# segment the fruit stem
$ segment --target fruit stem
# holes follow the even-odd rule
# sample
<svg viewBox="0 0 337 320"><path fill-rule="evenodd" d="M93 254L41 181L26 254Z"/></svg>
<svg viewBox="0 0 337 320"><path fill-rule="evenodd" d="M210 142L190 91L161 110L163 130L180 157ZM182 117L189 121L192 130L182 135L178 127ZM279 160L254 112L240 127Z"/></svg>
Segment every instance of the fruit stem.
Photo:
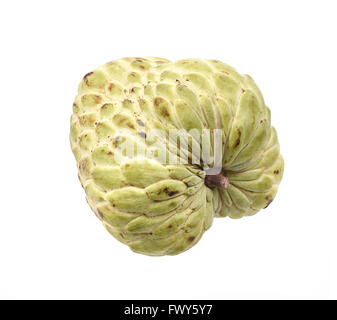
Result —
<svg viewBox="0 0 337 320"><path fill-rule="evenodd" d="M206 175L205 180L205 185L210 188L214 188L216 187L224 189L227 189L229 186L229 181L225 174L225 172L223 169L219 174L215 175Z"/></svg>

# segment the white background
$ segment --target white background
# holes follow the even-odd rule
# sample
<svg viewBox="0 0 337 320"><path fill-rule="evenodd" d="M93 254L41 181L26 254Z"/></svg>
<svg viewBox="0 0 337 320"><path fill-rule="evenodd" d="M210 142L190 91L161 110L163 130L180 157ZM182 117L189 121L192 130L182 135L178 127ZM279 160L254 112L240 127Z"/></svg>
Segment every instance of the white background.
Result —
<svg viewBox="0 0 337 320"><path fill-rule="evenodd" d="M0 7L0 125L1 153L0 198L0 298L63 299L81 298L106 299L328 299L337 298L336 223L336 184L337 75L336 18L336 1L98 1L2 1ZM108 234L89 208L77 177L75 161L69 146L69 120L78 83L85 74L103 63L126 56L160 56L173 60L189 57L219 59L252 76L260 87L272 112L272 122L278 132L282 153L285 159L285 174L275 201L265 210L252 217L238 220L217 219L194 248L178 256L154 258L135 254Z"/></svg>

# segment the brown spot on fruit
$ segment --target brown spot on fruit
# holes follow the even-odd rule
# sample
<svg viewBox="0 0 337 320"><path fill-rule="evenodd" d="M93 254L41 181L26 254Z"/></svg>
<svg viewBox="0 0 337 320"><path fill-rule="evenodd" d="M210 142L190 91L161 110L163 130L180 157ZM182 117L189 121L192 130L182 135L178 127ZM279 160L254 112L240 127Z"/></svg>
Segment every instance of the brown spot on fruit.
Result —
<svg viewBox="0 0 337 320"><path fill-rule="evenodd" d="M278 175L276 174L279 174L279 170L275 170L274 173L274 174Z"/></svg>
<svg viewBox="0 0 337 320"><path fill-rule="evenodd" d="M90 72L86 74L83 78L86 83L87 81L87 77L88 77L94 73L92 72Z"/></svg>
<svg viewBox="0 0 337 320"><path fill-rule="evenodd" d="M86 171L87 167L85 162L81 162L80 166L80 170L83 172Z"/></svg>
<svg viewBox="0 0 337 320"><path fill-rule="evenodd" d="M98 209L97 208L97 212L100 218L103 219L103 213Z"/></svg>
<svg viewBox="0 0 337 320"><path fill-rule="evenodd" d="M268 196L265 197L265 199L267 202L267 204L264 208L264 209L268 207L273 200L273 198L272 197L268 195Z"/></svg>
<svg viewBox="0 0 337 320"><path fill-rule="evenodd" d="M244 93L245 93L245 89L241 88L241 92Z"/></svg>
<svg viewBox="0 0 337 320"><path fill-rule="evenodd" d="M193 242L195 239L196 238L192 236L188 238L189 243L190 242Z"/></svg>
<svg viewBox="0 0 337 320"><path fill-rule="evenodd" d="M166 104L164 99L159 97L156 97L154 100L154 106L158 108L161 115L165 117L169 117L170 115L168 109L166 108Z"/></svg>
<svg viewBox="0 0 337 320"><path fill-rule="evenodd" d="M178 191L171 191L173 190L170 191L167 187L163 189L163 192L167 194L168 196L172 196L178 193Z"/></svg>
<svg viewBox="0 0 337 320"><path fill-rule="evenodd" d="M235 146L233 147L237 147L240 143L241 139L240 141L241 137L241 133L240 129L236 130L238 131L238 137L235 143Z"/></svg>
<svg viewBox="0 0 337 320"><path fill-rule="evenodd" d="M158 97L154 99L154 103L156 107L157 105L157 108L160 104L161 103L165 102L164 101L162 98Z"/></svg>
<svg viewBox="0 0 337 320"><path fill-rule="evenodd" d="M163 116L168 117L169 117L169 113L167 109L166 108L162 108L161 113Z"/></svg>
<svg viewBox="0 0 337 320"><path fill-rule="evenodd" d="M120 136L118 136L114 138L113 144L116 149L118 145L120 140L121 140Z"/></svg>

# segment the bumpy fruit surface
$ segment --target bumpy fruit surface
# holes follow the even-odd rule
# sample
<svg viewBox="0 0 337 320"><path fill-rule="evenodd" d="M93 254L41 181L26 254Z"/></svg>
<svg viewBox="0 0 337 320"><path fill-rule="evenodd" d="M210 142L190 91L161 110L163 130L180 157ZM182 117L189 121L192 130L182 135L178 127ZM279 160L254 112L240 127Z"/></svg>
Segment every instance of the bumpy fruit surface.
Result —
<svg viewBox="0 0 337 320"><path fill-rule="evenodd" d="M239 74L231 67L219 61L190 59L181 60L174 63L162 58L126 58L108 63L85 75L79 86L73 107L70 138L72 150L76 159L81 183L85 190L88 203L97 216L112 235L136 252L148 255L173 255L183 252L196 244L212 223L213 217L224 217L239 218L252 215L269 205L274 198L283 173L283 162L275 129L271 127L270 113L257 86L249 76ZM195 164L192 160L194 154L193 143L201 150L204 146L191 134L186 135L186 144L181 143L177 156L188 162L175 164L158 162L158 155L173 153L165 134L173 129L196 130L200 132L204 129L220 129L223 137L221 174L208 175L209 166L202 162ZM131 140L135 156L129 157L122 148L123 144ZM210 143L208 147L212 155L216 152L214 144ZM153 135L153 128L160 133Z"/></svg>

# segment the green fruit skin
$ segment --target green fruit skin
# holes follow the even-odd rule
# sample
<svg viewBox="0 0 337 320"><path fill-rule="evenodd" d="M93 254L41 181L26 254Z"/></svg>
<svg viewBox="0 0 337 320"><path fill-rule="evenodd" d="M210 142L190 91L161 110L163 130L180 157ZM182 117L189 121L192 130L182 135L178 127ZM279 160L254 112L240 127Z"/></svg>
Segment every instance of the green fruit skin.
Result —
<svg viewBox="0 0 337 320"><path fill-rule="evenodd" d="M252 215L269 205L274 198L283 174L284 166L275 129L271 125L270 110L265 104L261 92L250 76L238 74L231 66L215 60L184 59L174 63L162 58L151 57L147 58L126 58L110 62L85 75L79 86L71 118L70 143L77 162L79 179L86 192L87 202L108 231L121 242L126 244L135 252L151 256L176 255L194 246L210 226L214 217L224 217L239 218ZM150 129L168 130L173 129L195 129L199 132L204 129L220 129L224 138L222 166L230 183L228 189L208 188L204 182L206 166L190 164L169 164L161 162L140 152L141 148L155 155L169 153L165 144L154 144L155 140L163 137L150 137ZM132 139L136 149L136 156L131 159L123 156L119 146L127 139ZM191 156L190 148L194 137L190 137L178 155L178 159ZM211 153L215 146L210 145Z"/></svg>

